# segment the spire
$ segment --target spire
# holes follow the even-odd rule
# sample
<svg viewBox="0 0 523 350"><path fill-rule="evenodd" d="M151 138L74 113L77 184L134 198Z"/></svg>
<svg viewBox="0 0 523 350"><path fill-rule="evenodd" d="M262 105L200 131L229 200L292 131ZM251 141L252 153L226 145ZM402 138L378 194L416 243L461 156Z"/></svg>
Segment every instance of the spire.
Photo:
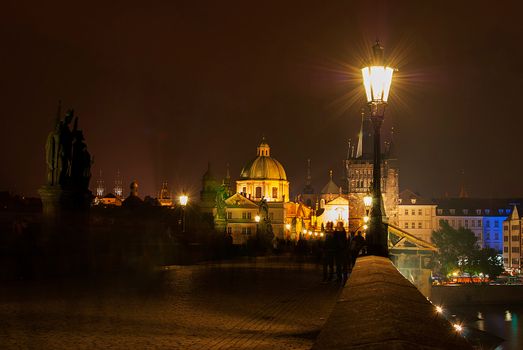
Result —
<svg viewBox="0 0 523 350"><path fill-rule="evenodd" d="M351 157L352 141L353 140L349 138L348 143L347 159L350 159Z"/></svg>
<svg viewBox="0 0 523 350"><path fill-rule="evenodd" d="M307 167L306 184L303 190L303 193L306 194L313 194L314 192L314 190L311 183L312 183L311 170L311 158L307 159Z"/></svg>
<svg viewBox="0 0 523 350"><path fill-rule="evenodd" d="M99 177L97 181L96 194L97 197L103 197L105 191L104 182L102 176L102 170L100 169L99 173Z"/></svg>
<svg viewBox="0 0 523 350"><path fill-rule="evenodd" d="M519 215L518 210L516 205L514 205L513 208L510 219L513 220L519 220Z"/></svg>
<svg viewBox="0 0 523 350"><path fill-rule="evenodd" d="M459 198L468 198L468 194L465 188L464 182L465 172L463 168L461 171L461 186L460 191Z"/></svg>
<svg viewBox="0 0 523 350"><path fill-rule="evenodd" d="M115 180L114 192L115 196L119 197L120 199L123 198L123 181L122 181L119 169L117 169L117 172Z"/></svg>
<svg viewBox="0 0 523 350"><path fill-rule="evenodd" d="M356 158L361 158L363 154L363 127L365 115L364 110L363 108L361 111L361 121L360 130L358 136L358 141L356 154Z"/></svg>
<svg viewBox="0 0 523 350"><path fill-rule="evenodd" d="M333 170L331 170L329 171L330 181L332 181L333 177Z"/></svg>
<svg viewBox="0 0 523 350"><path fill-rule="evenodd" d="M392 159L396 157L394 143L394 127L391 127L390 134L390 139L388 144L387 157L390 159Z"/></svg>

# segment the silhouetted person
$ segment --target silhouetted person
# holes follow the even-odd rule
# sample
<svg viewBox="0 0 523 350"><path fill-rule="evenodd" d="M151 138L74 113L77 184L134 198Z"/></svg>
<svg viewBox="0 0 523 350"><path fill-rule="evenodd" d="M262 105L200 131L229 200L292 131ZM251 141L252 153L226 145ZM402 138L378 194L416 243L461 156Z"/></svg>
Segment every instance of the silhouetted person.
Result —
<svg viewBox="0 0 523 350"><path fill-rule="evenodd" d="M333 222L328 222L326 226L325 233L325 238L323 246L323 281L326 282L331 281L334 275L334 260L336 248L336 242L334 241L333 228Z"/></svg>
<svg viewBox="0 0 523 350"><path fill-rule="evenodd" d="M359 230L351 241L350 246L351 268L350 266L351 271L355 264L357 258L361 250L365 245L365 240L362 234Z"/></svg>
<svg viewBox="0 0 523 350"><path fill-rule="evenodd" d="M335 259L336 269L337 281L341 282L347 279L348 273L347 248L347 239L346 232L343 226L343 222L337 222L336 228L334 232L335 250Z"/></svg>

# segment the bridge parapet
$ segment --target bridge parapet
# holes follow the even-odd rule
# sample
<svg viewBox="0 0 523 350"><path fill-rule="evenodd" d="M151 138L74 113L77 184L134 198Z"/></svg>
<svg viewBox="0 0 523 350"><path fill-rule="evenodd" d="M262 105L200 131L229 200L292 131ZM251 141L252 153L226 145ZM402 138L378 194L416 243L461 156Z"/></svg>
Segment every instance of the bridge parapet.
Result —
<svg viewBox="0 0 523 350"><path fill-rule="evenodd" d="M418 290L415 286L402 276L389 259L375 256L359 258L349 280L343 289L337 302L332 312L315 342L312 350L349 349L472 349L468 342L456 332L450 323L436 312L434 307Z"/></svg>

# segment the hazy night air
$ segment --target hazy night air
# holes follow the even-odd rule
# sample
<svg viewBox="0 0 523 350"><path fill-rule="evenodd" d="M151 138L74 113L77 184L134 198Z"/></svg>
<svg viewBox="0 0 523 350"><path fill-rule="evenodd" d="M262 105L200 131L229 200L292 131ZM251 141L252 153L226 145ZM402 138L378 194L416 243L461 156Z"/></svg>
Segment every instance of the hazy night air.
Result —
<svg viewBox="0 0 523 350"><path fill-rule="evenodd" d="M209 160L215 173L223 178L228 162L233 179L238 179L244 160L255 157L253 151L264 135L280 161L285 164L292 195L305 185L307 158L312 160L312 182L317 189L327 182L330 168L336 178L341 177L349 139L355 140L365 99L358 74L369 49L378 36L398 71L393 97L382 132L384 140L393 125L401 172L400 187L418 191L427 196L457 195L463 181L471 197L523 196L519 175L523 170L523 163L519 159L523 123L521 109L515 107L523 90L521 64L523 57L521 21L516 1L497 6L491 2L357 2L339 1L321 5L301 2L164 2L153 4L134 2L77 4L73 2L4 1L0 19L1 60L0 99L3 105L0 132L1 189L33 196L46 177L42 146L54 120L59 99L65 109L74 108L95 161L92 170L94 180L102 169L106 184L112 184L119 168L127 186L133 180L140 182L140 193L156 195L165 180L177 191L186 190L195 197Z"/></svg>

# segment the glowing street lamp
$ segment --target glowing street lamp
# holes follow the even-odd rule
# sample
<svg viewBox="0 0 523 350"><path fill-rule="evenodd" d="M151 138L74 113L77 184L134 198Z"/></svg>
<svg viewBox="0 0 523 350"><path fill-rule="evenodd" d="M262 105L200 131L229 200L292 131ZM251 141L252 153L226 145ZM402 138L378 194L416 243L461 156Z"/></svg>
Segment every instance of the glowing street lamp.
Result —
<svg viewBox="0 0 523 350"><path fill-rule="evenodd" d="M374 255L388 257L388 231L383 222L383 217L385 214L382 210L381 179L381 149L380 130L384 119L384 115L392 82L393 71L395 70L383 64L383 48L378 42L372 47L373 53L373 58L370 65L362 69L362 76L374 135L373 168L373 177L372 200L364 200L366 208L370 207L370 223L368 232L366 234L367 251L369 255Z"/></svg>
<svg viewBox="0 0 523 350"><path fill-rule="evenodd" d="M261 216L257 215L255 217L255 222L258 223L259 223L261 218L259 217Z"/></svg>
<svg viewBox="0 0 523 350"><path fill-rule="evenodd" d="M369 210L372 204L372 196L369 194L367 194L363 199L364 205L367 210Z"/></svg>
<svg viewBox="0 0 523 350"><path fill-rule="evenodd" d="M185 214L185 209L188 203L189 198L188 197L185 193L185 192L181 195L179 196L179 200L180 204L182 207L182 232L185 232L186 221Z"/></svg>
<svg viewBox="0 0 523 350"><path fill-rule="evenodd" d="M291 227L291 225L290 224L286 224L285 227L287 231L290 231Z"/></svg>

